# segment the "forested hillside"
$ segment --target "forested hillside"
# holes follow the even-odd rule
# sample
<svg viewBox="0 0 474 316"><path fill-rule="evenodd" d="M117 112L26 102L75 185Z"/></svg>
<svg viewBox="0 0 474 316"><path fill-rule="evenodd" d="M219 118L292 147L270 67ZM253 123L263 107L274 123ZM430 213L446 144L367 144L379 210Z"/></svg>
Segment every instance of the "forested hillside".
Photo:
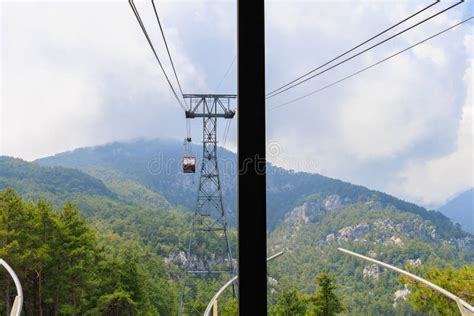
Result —
<svg viewBox="0 0 474 316"><path fill-rule="evenodd" d="M98 222L93 225L87 222L76 207L71 204L65 204L61 209L53 210L52 206L41 199L34 203L24 200L10 188L0 193L0 257L10 263L18 275L22 283L25 300L24 310L27 315L121 315L132 315L140 311L144 314L169 315L175 313L177 286L170 280L169 271L163 260L134 240L123 238ZM6 273L0 273L1 298L0 303L0 311L10 310L6 304L12 304L15 293L13 283Z"/></svg>
<svg viewBox="0 0 474 316"><path fill-rule="evenodd" d="M61 167L47 167L8 157L0 157L0 191L4 190L0 204L0 257L9 262L15 270L19 271L22 282L32 283L33 288L25 288L29 314L37 315L41 309L46 316L58 312L62 315L83 315L87 312L93 315L109 315L119 308L124 308L132 314L171 315L176 313L178 302L182 266L185 262L185 251L191 227L191 214L177 210L159 194L148 190L138 183L103 172L104 182L80 171ZM67 251L93 254L93 258L86 257L71 268L82 275L84 282L77 284L67 279L57 279L52 274L65 260L60 254ZM224 275L221 280L214 279L202 284L200 290L196 292L196 306L202 306L229 276ZM74 225L84 236L73 233L72 240L86 238L87 244L76 243L67 250L61 225ZM213 257L208 244L214 242L211 236L200 237L201 245L198 253L203 263ZM0 283L8 285L0 299L0 310L5 310L7 291L13 298L14 288L6 274L0 274ZM66 291L65 298L50 296L63 288L55 286L62 281L64 286L78 288L78 296L72 302ZM40 274L30 266L31 260L37 260L36 256L44 256L44 260L45 276ZM235 252L236 234L231 230L230 237ZM52 222L50 228L39 228L45 225L42 221ZM12 189L18 190L24 198L17 194ZM42 237L36 235L43 232Z"/></svg>
<svg viewBox="0 0 474 316"><path fill-rule="evenodd" d="M0 156L0 187L15 187L18 192L25 195L30 198L37 198L38 196L51 195L52 199L59 196L70 197L77 193L113 198L116 197L101 181L78 170L74 169L59 167L47 168L18 159L2 156Z"/></svg>
<svg viewBox="0 0 474 316"><path fill-rule="evenodd" d="M56 167L47 167L8 157L0 157L0 189L12 188L17 190L24 198L34 201L41 197L58 209L66 203L71 203L79 207L82 213L89 218L91 222L100 222L105 223L117 233L131 237L151 246L154 251L162 257L174 256L185 250L189 236L191 221L191 213L183 212L173 206L157 192L152 192L136 182L113 175L108 170L101 173L104 182L81 171L68 168ZM50 177L55 180L55 184L50 186L44 179ZM87 179L92 184L89 188L81 179ZM209 240L203 239L203 252L205 252L206 244ZM231 238L235 241L235 233L231 233ZM94 189L99 186L100 190Z"/></svg>
<svg viewBox="0 0 474 316"><path fill-rule="evenodd" d="M380 268L337 251L337 247L343 247L397 266L410 269L420 269L431 266L442 268L453 266L458 268L474 262L474 236L455 229L444 231L432 222L417 214L401 211L392 205L387 206L377 201L361 202L347 204L337 194L313 196L306 197L301 204L288 213L283 223L269 235L269 253L285 250L285 255L269 265L270 274L276 281L272 287L275 294L270 297L274 303L280 292L291 288L296 284L303 293L311 293L315 290L314 278L322 271L337 275L338 291L347 307L345 315L405 315L414 313L410 305L405 302L409 292L405 292L405 285L399 282L397 274Z"/></svg>

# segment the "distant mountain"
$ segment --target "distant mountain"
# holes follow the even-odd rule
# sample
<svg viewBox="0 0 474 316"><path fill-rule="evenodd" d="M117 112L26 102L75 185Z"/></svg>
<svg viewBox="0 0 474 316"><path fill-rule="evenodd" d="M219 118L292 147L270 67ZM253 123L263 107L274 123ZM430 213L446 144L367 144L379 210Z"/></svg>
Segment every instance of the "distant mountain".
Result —
<svg viewBox="0 0 474 316"><path fill-rule="evenodd" d="M103 182L79 170L57 166L53 167L45 167L35 163L31 163L18 159L4 156L0 156L0 189L8 187L13 187L21 194L37 194L38 196L46 194L65 195L71 195L78 192L86 194L107 197L115 197L114 193L105 186Z"/></svg>
<svg viewBox="0 0 474 316"><path fill-rule="evenodd" d="M473 234L474 234L474 187L457 196L438 209L438 211L444 214L454 222L460 224L463 229Z"/></svg>
<svg viewBox="0 0 474 316"><path fill-rule="evenodd" d="M141 140L129 142L116 142L94 147L82 148L37 160L38 164L50 166L60 166L79 169L103 180L104 171L117 174L143 186L148 190L159 193L174 205L178 205L191 211L195 208L198 174L193 177L182 173L181 164L183 153L183 145L176 141L155 139L156 140ZM270 231L284 220L286 214L299 204L304 197L313 194L336 194L347 203L366 202L376 201L385 205L391 205L402 211L419 215L423 218L434 222L441 232L452 231L456 230L447 218L439 212L429 211L414 204L403 201L387 194L316 174L289 171L269 164L267 168L267 197L268 227ZM232 225L236 224L236 154L221 148L218 153L220 164L221 178L226 208ZM202 150L200 146L195 145L190 148L200 161L202 155Z"/></svg>
<svg viewBox="0 0 474 316"><path fill-rule="evenodd" d="M104 211L112 211L119 204L126 206L134 205L143 206L151 206L155 208L167 209L171 208L169 202L157 192L150 191L129 179L125 179L117 175L111 176L111 171L107 170L101 172L101 179L77 169L58 166L42 166L37 163L26 162L20 159L0 155L0 190L7 188L13 188L26 199L35 200L40 197L44 198L58 208L68 200L78 205L87 216L97 215L96 203L102 203L105 207L100 208Z"/></svg>

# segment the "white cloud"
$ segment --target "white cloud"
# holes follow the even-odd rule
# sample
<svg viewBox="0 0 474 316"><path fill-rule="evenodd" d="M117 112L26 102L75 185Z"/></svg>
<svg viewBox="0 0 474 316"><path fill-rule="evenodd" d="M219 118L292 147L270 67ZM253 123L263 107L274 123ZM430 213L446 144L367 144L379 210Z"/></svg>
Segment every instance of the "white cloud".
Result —
<svg viewBox="0 0 474 316"><path fill-rule="evenodd" d="M420 46L418 46L414 48L414 52L417 56L417 57L429 59L431 61L437 66L441 66L445 65L447 59L443 49L439 48L427 43L427 44Z"/></svg>
<svg viewBox="0 0 474 316"><path fill-rule="evenodd" d="M462 111L462 116L459 122L456 145L455 150L444 156L434 158L422 161L409 161L405 167L400 171L399 175L402 180L395 190L417 201L426 205L439 205L444 202L449 198L466 190L474 186L474 141L473 108L474 74L473 76L474 58L469 61L470 67L466 70L465 77L466 98ZM472 45L471 41L468 45ZM470 39L472 42L472 35Z"/></svg>
<svg viewBox="0 0 474 316"><path fill-rule="evenodd" d="M340 113L339 128L342 132L342 140L350 155L362 160L368 159L391 158L397 157L439 130L434 126L449 113L452 101L449 90L441 89L429 90L433 82L429 82L426 78L427 69L420 71L413 70L419 68L417 59L406 56L401 56L396 60L392 61L359 80L352 82L345 98L341 101L345 104ZM430 91L430 93L420 93L420 91Z"/></svg>
<svg viewBox="0 0 474 316"><path fill-rule="evenodd" d="M176 121L182 119L183 113L178 107L143 35L127 3L62 2L54 3L42 2L28 3L2 3L3 12L2 25L2 73L4 94L2 94L2 143L0 153L32 159L81 146L97 144L117 139L126 139L140 136L159 137L176 137ZM167 33L176 66L180 71L182 84L198 89L206 86L182 48L183 39L171 21L167 21ZM138 3L162 61L171 77L171 70L157 26L146 3Z"/></svg>
<svg viewBox="0 0 474 316"><path fill-rule="evenodd" d="M401 188L405 183L397 176L409 161L424 163L436 157L447 155L456 147L456 132L462 113L462 106L465 92L462 83L466 60L472 53L466 52L462 45L463 35L470 33L468 24L454 30L347 81L315 95L269 113L268 132L270 140L282 143L288 157L298 157L288 160L301 161L310 158L318 163L319 172L391 193L403 198L424 203L434 194L446 199L452 191L429 193L429 189L419 192L408 187ZM319 4L298 2L291 10L280 2L272 21L267 20L267 49L270 58L267 63L271 77L266 79L272 89L310 68L306 65L316 66L367 38L403 17L407 16L428 3L398 2L387 2L382 6L371 1L351 9L341 5L338 11L345 23L336 24L326 23L327 29L316 26L320 16L323 20L329 15L322 10L318 13ZM282 95L271 99L269 103L276 105L322 87L450 26L460 20L463 4L443 15L438 16L425 25L415 29L372 51ZM449 5L441 3L411 21L393 30L392 34L429 16ZM465 187L465 180L452 177L451 181L460 188ZM472 168L472 162L464 160L459 168ZM300 20L294 10L304 12L305 18ZM272 22L276 24L275 29L281 32L272 33ZM431 170L433 177L441 173L436 170ZM276 19L284 15L286 19L282 22Z"/></svg>

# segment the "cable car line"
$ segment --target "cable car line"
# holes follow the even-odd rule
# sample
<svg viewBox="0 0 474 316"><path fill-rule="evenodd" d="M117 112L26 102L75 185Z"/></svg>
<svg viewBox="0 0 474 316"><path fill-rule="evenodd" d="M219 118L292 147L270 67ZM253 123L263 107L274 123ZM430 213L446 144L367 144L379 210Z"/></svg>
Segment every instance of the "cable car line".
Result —
<svg viewBox="0 0 474 316"><path fill-rule="evenodd" d="M464 0L460 0L460 1L440 11L435 14L430 16L403 30L375 44L365 49L358 53L347 58L328 68L302 80L287 87L280 91L266 97L268 99L280 94L301 84L332 69L333 69L342 64L349 61L374 48L381 45L390 40L418 26L439 15L447 11L464 2Z"/></svg>
<svg viewBox="0 0 474 316"><path fill-rule="evenodd" d="M138 10L134 4L133 0L129 0L129 3L141 28L143 32L164 75L177 101L180 106L185 112L188 110L187 107L183 105L166 72L158 56L151 40L147 32ZM183 166L187 166L184 170L185 173L195 173L195 158L190 156L190 148L189 144L191 143L191 129L189 120L185 118L186 130L186 137L184 141L185 152L185 156L183 160ZM170 61L172 65L173 70L185 105L184 96L181 87L168 47L155 6L153 0L152 2L155 13L165 44Z"/></svg>
<svg viewBox="0 0 474 316"><path fill-rule="evenodd" d="M191 138L191 129L189 119L185 119L186 123L186 134L189 142L190 141L192 141L188 138Z"/></svg>
<svg viewBox="0 0 474 316"><path fill-rule="evenodd" d="M169 49L164 32L158 15L154 1L155 0L151 0L156 19L158 23L161 33L167 52L168 56L170 60L173 71L178 84L179 89L181 93L181 97L184 94L174 65L174 63L170 53ZM183 100L184 102L184 97Z"/></svg>
<svg viewBox="0 0 474 316"><path fill-rule="evenodd" d="M220 87L232 69L232 67L236 61L237 55L234 55L234 56L226 71L224 75L217 86L216 85L215 91L217 92ZM230 128L230 124L231 124L230 120L228 120L225 125L224 130L223 139L221 147L225 148L228 133Z"/></svg>
<svg viewBox="0 0 474 316"><path fill-rule="evenodd" d="M237 56L235 54L234 57L232 61L226 71L223 77L217 86L216 86L215 90L217 91L220 87L231 70L234 63L235 63L236 59Z"/></svg>
<svg viewBox="0 0 474 316"><path fill-rule="evenodd" d="M223 147L224 148L226 144L227 136L228 135L231 123L231 122L232 121L228 120L224 130L224 134L223 143L221 147Z"/></svg>
<svg viewBox="0 0 474 316"><path fill-rule="evenodd" d="M272 110L277 109L305 98L320 92L337 84L348 79L353 77L374 67L407 51L434 38L445 33L454 28L460 25L469 21L474 18L474 15L468 18L427 38L408 47L381 60L347 76L323 87L307 94L289 101L269 108Z"/></svg>
<svg viewBox="0 0 474 316"><path fill-rule="evenodd" d="M129 3L142 30L152 50L155 57L158 62L161 69L173 93L181 108L185 111L187 110L186 108L181 102L173 86L170 81L168 76L158 56L151 40L147 32L139 13L134 3L133 4L133 0L129 0Z"/></svg>
<svg viewBox="0 0 474 316"><path fill-rule="evenodd" d="M440 2L440 0L438 0L426 7L418 11L402 20L386 29L382 31L368 39L354 47L337 56L314 69L304 74L284 85L266 94L268 96L290 85L318 70L336 60L340 58L371 41L396 27L410 19L430 8Z"/></svg>

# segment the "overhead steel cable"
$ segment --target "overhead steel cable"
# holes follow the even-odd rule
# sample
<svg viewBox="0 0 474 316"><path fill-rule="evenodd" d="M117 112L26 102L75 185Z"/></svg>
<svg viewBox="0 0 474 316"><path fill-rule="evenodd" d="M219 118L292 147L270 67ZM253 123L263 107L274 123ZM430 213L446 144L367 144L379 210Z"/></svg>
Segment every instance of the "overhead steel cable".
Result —
<svg viewBox="0 0 474 316"><path fill-rule="evenodd" d="M174 75L178 84L179 89L181 93L181 97L184 94L178 77L173 60L171 56L170 52L165 35L159 18L156 7L154 1L155 0L151 0L155 15L157 21L160 29L161 33L166 49L168 56L170 60ZM184 96L182 100L186 103L184 100Z"/></svg>
<svg viewBox="0 0 474 316"><path fill-rule="evenodd" d="M360 52L349 57L341 61L336 64L298 82L286 87L286 88L266 97L268 99L276 96L303 83L332 69L333 69L342 64L349 61L374 48L381 45L386 42L414 28L443 13L447 11L464 2L464 0L462 0L440 11L435 14L428 17L419 22L381 41L365 49Z"/></svg>
<svg viewBox="0 0 474 316"><path fill-rule="evenodd" d="M235 63L236 59L237 56L235 54L234 57L232 61L228 67L223 77L219 83L216 87L215 90L217 91L220 87L231 70L234 63Z"/></svg>
<svg viewBox="0 0 474 316"><path fill-rule="evenodd" d="M320 92L337 84L348 79L353 77L374 67L407 51L434 38L445 33L454 28L464 23L465 23L474 18L474 15L468 18L427 38L412 45L379 61L366 67L343 78L325 86L321 88L311 92L303 96L275 106L270 107L271 110L282 107L300 100Z"/></svg>
<svg viewBox="0 0 474 316"><path fill-rule="evenodd" d="M185 122L186 126L186 132L187 140L189 143L192 138L191 137L191 129L190 122L188 118L185 119L186 123Z"/></svg>
<svg viewBox="0 0 474 316"><path fill-rule="evenodd" d="M216 85L215 91L217 91L226 78L230 72L236 60L237 56L238 55L234 55L234 56L226 71L224 75L217 86ZM228 134L230 127L231 122L232 121L228 120L224 128L223 141L221 147L225 147Z"/></svg>
<svg viewBox="0 0 474 316"><path fill-rule="evenodd" d="M221 147L225 147L227 138L229 131L231 122L232 121L228 120L224 130L224 135L223 142Z"/></svg>
<svg viewBox="0 0 474 316"><path fill-rule="evenodd" d="M129 3L142 30L146 38L161 69L173 93L181 108L185 111L187 110L186 108L181 102L166 72L158 56L151 40L147 32L139 13L134 3L133 4L133 0L129 0Z"/></svg>
<svg viewBox="0 0 474 316"><path fill-rule="evenodd" d="M438 0L419 10L413 14L384 30L375 35L361 43L339 55L314 69L304 74L284 85L266 94L268 96L292 84L316 71L351 52L364 45L376 38L391 30L419 14L425 11L440 2L440 0Z"/></svg>

